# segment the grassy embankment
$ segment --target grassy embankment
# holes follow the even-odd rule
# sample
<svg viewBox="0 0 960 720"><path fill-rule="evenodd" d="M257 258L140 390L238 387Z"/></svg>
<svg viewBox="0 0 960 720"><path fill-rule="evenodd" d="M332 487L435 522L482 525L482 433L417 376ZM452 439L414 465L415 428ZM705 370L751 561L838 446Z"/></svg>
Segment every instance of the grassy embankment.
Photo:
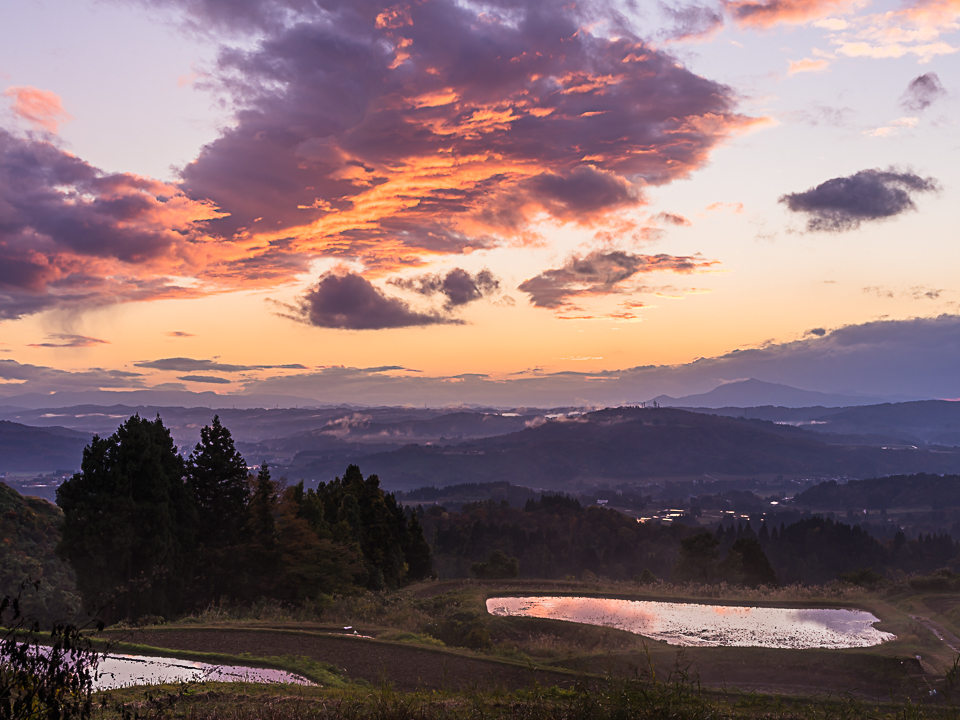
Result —
<svg viewBox="0 0 960 720"><path fill-rule="evenodd" d="M260 695L303 699L304 707L328 707L335 697L340 707L373 712L363 703L385 703L382 686L393 687L391 708L413 702L426 717L471 717L444 713L478 704L496 718L499 694L525 692L531 687L558 687L528 707L531 712L589 701L577 695L577 686L599 692L609 682L620 683L618 692L637 695L631 702L649 702L650 680L671 675L691 692L703 685L702 700L720 713L778 707L854 707L893 712L892 706L875 707L894 698L930 699L933 688L943 697L945 675L956 654L911 614L928 618L950 633L960 631L960 598L939 593L918 593L905 585L874 591L846 586L755 591L723 587L709 588L539 581L488 583L452 581L417 585L396 593L339 598L326 606L293 610L267 605L243 611L219 607L178 622L147 628L112 628L103 634L119 650L155 655L175 648L180 656L208 661L288 669L320 682L322 689L297 690L224 688L202 691L197 712L229 702L240 708ZM840 650L777 650L758 648L678 648L611 628L529 618L499 618L485 613L486 598L503 594L570 594L628 598L754 604L777 606L860 607L882 619L879 628L898 635L895 641L871 648ZM344 637L346 624L372 639ZM631 679L646 678L642 685L625 686Z"/></svg>

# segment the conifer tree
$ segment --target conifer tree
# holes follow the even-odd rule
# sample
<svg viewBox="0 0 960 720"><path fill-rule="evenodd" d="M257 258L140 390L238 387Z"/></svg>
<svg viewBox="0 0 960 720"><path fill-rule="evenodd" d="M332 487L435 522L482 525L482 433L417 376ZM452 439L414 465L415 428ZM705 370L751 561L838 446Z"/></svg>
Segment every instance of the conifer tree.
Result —
<svg viewBox="0 0 960 720"><path fill-rule="evenodd" d="M105 439L95 436L83 452L81 471L57 489L57 503L64 511L63 531L57 552L72 565L77 575L77 587L88 609L103 608L107 621L124 617L137 618L148 614L167 615L176 612L182 604L184 589L191 575L197 517L190 487L183 482L184 465L171 436L159 416L153 422L135 415L118 428L117 432Z"/></svg>
<svg viewBox="0 0 960 720"><path fill-rule="evenodd" d="M247 541L243 555L244 572L237 579L247 576L235 586L236 595L245 595L252 599L262 595L271 595L275 584L274 579L279 569L276 542L276 525L275 514L278 514L278 499L275 485L271 478L269 467L264 461L259 469L247 509L247 524L246 531Z"/></svg>
<svg viewBox="0 0 960 720"><path fill-rule="evenodd" d="M197 542L205 546L217 548L236 544L241 540L246 518L245 511L249 493L247 464L236 448L230 431L221 424L219 417L215 415L211 425L201 429L200 440L186 463L187 477L196 501L199 523Z"/></svg>

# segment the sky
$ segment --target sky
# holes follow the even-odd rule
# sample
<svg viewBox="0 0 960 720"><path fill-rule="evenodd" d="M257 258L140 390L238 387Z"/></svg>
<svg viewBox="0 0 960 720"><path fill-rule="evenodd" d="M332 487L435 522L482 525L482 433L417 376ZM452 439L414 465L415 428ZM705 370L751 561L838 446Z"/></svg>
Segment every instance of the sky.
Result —
<svg viewBox="0 0 960 720"><path fill-rule="evenodd" d="M748 376L817 391L960 399L955 359L960 348L957 94L960 0L702 0L698 2L514 2L327 0L30 0L7 10L14 32L0 47L0 398L61 391L146 389L254 393L367 404L611 404L701 392Z"/></svg>

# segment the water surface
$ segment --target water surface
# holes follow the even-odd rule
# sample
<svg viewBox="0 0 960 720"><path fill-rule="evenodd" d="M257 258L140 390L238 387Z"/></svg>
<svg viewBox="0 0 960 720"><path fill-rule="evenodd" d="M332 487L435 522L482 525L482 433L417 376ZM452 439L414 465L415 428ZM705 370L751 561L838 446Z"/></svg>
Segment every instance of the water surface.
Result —
<svg viewBox="0 0 960 720"><path fill-rule="evenodd" d="M300 676L282 670L218 665L174 658L154 657L114 654L106 654L97 665L97 677L93 689L99 690L137 685L188 682L228 682L239 681L261 683L290 683L309 685L314 684Z"/></svg>
<svg viewBox="0 0 960 720"><path fill-rule="evenodd" d="M867 611L851 609L804 609L643 601L602 598L540 596L536 597L502 597L487 599L487 609L492 615L537 617L614 627L674 645L691 646L731 646L805 649L822 648L834 649L872 646L895 639L895 635L877 630L873 625L880 620Z"/></svg>

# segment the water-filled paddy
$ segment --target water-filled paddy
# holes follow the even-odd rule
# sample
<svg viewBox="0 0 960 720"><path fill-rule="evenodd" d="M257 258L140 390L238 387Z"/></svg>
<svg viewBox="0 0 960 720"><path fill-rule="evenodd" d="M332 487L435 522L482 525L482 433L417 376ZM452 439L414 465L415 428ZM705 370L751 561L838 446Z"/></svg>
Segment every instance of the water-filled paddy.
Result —
<svg viewBox="0 0 960 720"><path fill-rule="evenodd" d="M233 666L225 666L172 658L108 654L97 665L97 679L94 684L96 690L138 685L197 681L222 682L240 681L262 683L291 683L311 685L311 682L297 675L282 670Z"/></svg>
<svg viewBox="0 0 960 720"><path fill-rule="evenodd" d="M173 658L114 654L97 654L93 686L95 690L101 690L138 685L191 682L225 682L288 683L308 685L314 684L300 676L281 670L240 666L225 666ZM30 651L46 655L49 651L48 647L40 645Z"/></svg>
<svg viewBox="0 0 960 720"><path fill-rule="evenodd" d="M872 646L895 639L895 635L877 630L873 625L880 620L867 611L850 609L804 609L715 605L599 598L542 596L538 597L501 597L487 599L487 611L494 615L535 617L614 627L675 645L692 646L729 646L803 649L812 648L834 649Z"/></svg>

